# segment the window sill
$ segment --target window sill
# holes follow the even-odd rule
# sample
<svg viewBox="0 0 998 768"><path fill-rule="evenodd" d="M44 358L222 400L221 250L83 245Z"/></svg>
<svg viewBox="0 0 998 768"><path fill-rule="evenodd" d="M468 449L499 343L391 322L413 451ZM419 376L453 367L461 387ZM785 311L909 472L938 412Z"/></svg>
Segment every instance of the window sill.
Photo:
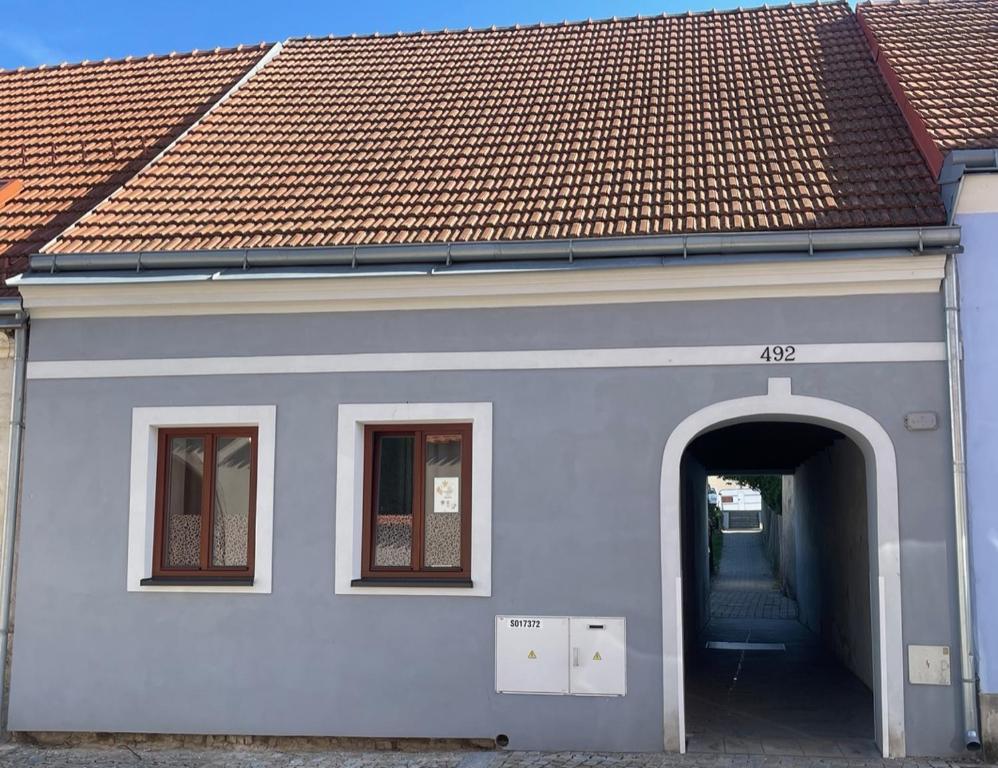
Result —
<svg viewBox="0 0 998 768"><path fill-rule="evenodd" d="M219 577L152 577L141 579L140 586L221 586L229 587L236 586L240 587L253 586L254 582L253 577L237 577L233 578Z"/></svg>
<svg viewBox="0 0 998 768"><path fill-rule="evenodd" d="M350 580L350 587L376 588L381 587L422 587L445 588L461 588L470 589L474 586L471 579L448 579L428 577L369 577Z"/></svg>

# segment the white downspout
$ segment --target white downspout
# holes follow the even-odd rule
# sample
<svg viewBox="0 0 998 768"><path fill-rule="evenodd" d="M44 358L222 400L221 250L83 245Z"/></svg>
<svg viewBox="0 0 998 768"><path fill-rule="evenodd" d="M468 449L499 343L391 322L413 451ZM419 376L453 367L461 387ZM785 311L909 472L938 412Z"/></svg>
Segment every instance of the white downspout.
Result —
<svg viewBox="0 0 998 768"><path fill-rule="evenodd" d="M964 742L968 750L977 752L981 747L977 698L976 664L973 647L973 618L971 602L967 500L962 381L962 349L959 324L959 295L955 255L951 254L946 257L944 286L951 431L952 442L954 503L960 634L960 661L963 708Z"/></svg>
<svg viewBox="0 0 998 768"><path fill-rule="evenodd" d="M24 393L28 326L25 317L14 331L14 363L6 494L0 554L0 715L4 718L3 725L6 732L6 681L10 628L10 616L17 512L20 494L21 452L23 433Z"/></svg>

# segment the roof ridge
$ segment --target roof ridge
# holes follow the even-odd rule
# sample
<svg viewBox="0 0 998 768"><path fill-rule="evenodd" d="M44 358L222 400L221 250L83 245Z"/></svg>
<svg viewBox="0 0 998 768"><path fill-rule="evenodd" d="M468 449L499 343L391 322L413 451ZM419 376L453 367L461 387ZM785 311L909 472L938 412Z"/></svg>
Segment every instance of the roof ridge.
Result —
<svg viewBox="0 0 998 768"><path fill-rule="evenodd" d="M240 44L228 47L217 47L213 49L194 49L189 51L179 52L174 51L167 54L156 54L152 53L142 56L136 56L130 55L118 58L106 58L102 60L85 60L77 62L62 62L58 64L43 64L32 67L0 68L0 76L18 74L54 71L104 65L115 65L143 61L155 61L232 53L243 51L264 51L275 44L262 41L257 44Z"/></svg>
<svg viewBox="0 0 998 768"><path fill-rule="evenodd" d="M856 7L899 6L942 5L953 5L969 3L979 3L988 2L988 0L859 0Z"/></svg>
<svg viewBox="0 0 998 768"><path fill-rule="evenodd" d="M531 24L516 24L501 26L493 25L486 27L471 27L456 29L446 28L431 30L426 29L383 33L378 31L362 34L333 34L322 36L305 35L289 37L287 43L308 42L327 40L339 40L414 37L519 31L547 28L563 28L603 24L623 23L671 18L742 14L765 11L776 11L819 6L850 6L849 0L807 0L798 3L791 0L787 3L773 4L766 3L748 7L739 6L734 8L702 10L698 11L664 12L660 14L639 14L623 17L615 16L597 19L565 20L558 22L538 22Z"/></svg>
<svg viewBox="0 0 998 768"><path fill-rule="evenodd" d="M560 28L601 24L624 23L656 19L741 14L765 11L777 11L805 7L843 5L849 8L849 0L807 0L800 2L791 2L773 5L768 3L754 6L679 12L618 17L614 16L605 18L555 22L538 22L531 24L515 24L503 26L473 27L449 29L398 31L391 33L374 32L363 34L354 33L338 35L332 34L318 37L310 35L288 37L284 42L288 43L321 40L339 40L430 36L457 34L520 31L545 28ZM262 41L257 44L240 44L223 48L201 49L163 54L129 55L124 57L40 65L32 67L0 68L0 76L71 69L81 67L105 65L115 65L140 61L157 61L167 59L231 53L246 50L265 50L273 46L273 42ZM948 0L860 0L859 5L943 2Z"/></svg>

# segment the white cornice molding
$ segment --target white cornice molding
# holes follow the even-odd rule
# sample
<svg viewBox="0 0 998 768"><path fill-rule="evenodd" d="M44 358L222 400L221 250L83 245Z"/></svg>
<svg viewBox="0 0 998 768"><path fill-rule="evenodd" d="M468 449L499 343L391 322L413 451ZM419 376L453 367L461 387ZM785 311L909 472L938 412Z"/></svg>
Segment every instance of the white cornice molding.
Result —
<svg viewBox="0 0 998 768"><path fill-rule="evenodd" d="M946 360L945 341L862 342L795 344L783 340L755 344L720 346L513 350L442 352L414 352L166 358L29 361L26 376L31 380L60 379L101 379L149 377L298 374L540 370L764 365L777 366L838 363L886 363L941 362Z"/></svg>
<svg viewBox="0 0 998 768"><path fill-rule="evenodd" d="M213 279L212 274L168 279L54 279L48 282L23 281L18 284L26 308L34 318L68 318L283 313L575 305L595 304L939 292L946 257L942 255L791 261L586 270L518 271L473 274L451 273L428 275L344 275L327 277L258 279Z"/></svg>

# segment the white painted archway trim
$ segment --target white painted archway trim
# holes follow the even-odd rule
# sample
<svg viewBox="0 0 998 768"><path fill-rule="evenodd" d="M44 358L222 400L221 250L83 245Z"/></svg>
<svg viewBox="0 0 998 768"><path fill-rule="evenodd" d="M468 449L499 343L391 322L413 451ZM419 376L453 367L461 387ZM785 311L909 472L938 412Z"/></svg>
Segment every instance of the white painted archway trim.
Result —
<svg viewBox="0 0 998 768"><path fill-rule="evenodd" d="M685 752L685 726L682 581L680 526L680 460L689 443L703 432L738 422L766 420L801 420L834 428L854 440L866 456L870 530L871 612L875 689L876 737L885 757L905 756L903 654L900 573L900 545L897 467L893 443L884 428L868 414L844 404L820 398L792 394L790 378L770 378L767 394L720 402L701 409L681 422L669 437L664 452L661 479L661 519L660 523L662 588L664 717L664 746L667 751Z"/></svg>

